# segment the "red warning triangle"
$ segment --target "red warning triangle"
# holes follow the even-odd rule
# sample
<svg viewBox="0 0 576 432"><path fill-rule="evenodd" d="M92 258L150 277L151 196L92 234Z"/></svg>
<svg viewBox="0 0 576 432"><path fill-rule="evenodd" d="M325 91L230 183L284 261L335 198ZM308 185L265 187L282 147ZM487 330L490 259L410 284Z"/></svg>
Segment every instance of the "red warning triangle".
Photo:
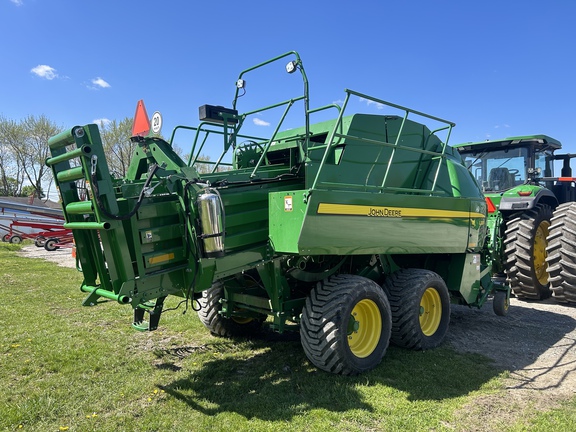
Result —
<svg viewBox="0 0 576 432"><path fill-rule="evenodd" d="M149 134L151 128L150 123L143 100L139 100L137 104L135 115L133 121L132 136L139 136L143 137Z"/></svg>

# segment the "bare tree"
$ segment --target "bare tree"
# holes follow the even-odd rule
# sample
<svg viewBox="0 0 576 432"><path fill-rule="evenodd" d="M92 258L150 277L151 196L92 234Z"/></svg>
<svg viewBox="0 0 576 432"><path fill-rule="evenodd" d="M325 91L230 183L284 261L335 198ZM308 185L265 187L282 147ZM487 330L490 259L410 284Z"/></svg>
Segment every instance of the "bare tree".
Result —
<svg viewBox="0 0 576 432"><path fill-rule="evenodd" d="M0 116L0 189L4 195L19 196L22 190L25 174L22 161L16 157L14 149L22 147L25 141L25 134L24 129L21 124L13 120Z"/></svg>
<svg viewBox="0 0 576 432"><path fill-rule="evenodd" d="M33 186L38 198L43 198L42 186L43 182L52 183L51 172L45 164L46 159L50 156L48 141L51 137L59 133L63 129L56 125L44 115L37 117L31 115L24 119L20 124L23 129L24 138L21 143L15 142L11 144L13 152L17 161L21 166L27 180Z"/></svg>
<svg viewBox="0 0 576 432"><path fill-rule="evenodd" d="M130 140L132 128L132 119L126 118L118 122L115 120L105 124L100 124L100 133L103 147L111 174L117 178L121 178L125 177L135 148L138 145Z"/></svg>

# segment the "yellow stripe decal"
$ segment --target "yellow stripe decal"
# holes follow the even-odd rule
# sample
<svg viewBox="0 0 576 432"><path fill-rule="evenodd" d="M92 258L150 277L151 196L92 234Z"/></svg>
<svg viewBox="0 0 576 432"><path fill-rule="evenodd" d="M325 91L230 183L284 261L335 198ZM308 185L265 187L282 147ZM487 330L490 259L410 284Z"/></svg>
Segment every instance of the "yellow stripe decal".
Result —
<svg viewBox="0 0 576 432"><path fill-rule="evenodd" d="M405 217L419 217L442 218L485 218L484 214L476 212L431 209L421 208L389 207L358 205L321 203L320 203L318 207L318 214L347 215L400 218Z"/></svg>
<svg viewBox="0 0 576 432"><path fill-rule="evenodd" d="M174 259L174 253L167 253L169 254L165 254L152 257L148 259L148 263L151 264L155 264L167 261Z"/></svg>

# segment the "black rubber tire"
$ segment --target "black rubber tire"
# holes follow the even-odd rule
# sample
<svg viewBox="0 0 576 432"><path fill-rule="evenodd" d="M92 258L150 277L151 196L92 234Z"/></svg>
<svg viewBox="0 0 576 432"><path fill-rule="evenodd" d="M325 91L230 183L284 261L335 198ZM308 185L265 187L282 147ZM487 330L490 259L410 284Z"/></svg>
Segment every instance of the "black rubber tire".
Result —
<svg viewBox="0 0 576 432"><path fill-rule="evenodd" d="M10 234L6 234L2 236L2 242L9 242L10 236Z"/></svg>
<svg viewBox="0 0 576 432"><path fill-rule="evenodd" d="M21 244L23 240L21 236L17 235L14 235L9 238L9 242L12 244Z"/></svg>
<svg viewBox="0 0 576 432"><path fill-rule="evenodd" d="M435 348L443 342L449 325L450 317L450 298L448 289L443 279L437 274L431 271L422 269L402 269L389 276L385 282L384 287L389 299L392 311L392 331L391 342L398 346L415 350L425 350Z"/></svg>
<svg viewBox="0 0 576 432"><path fill-rule="evenodd" d="M354 275L337 275L317 283L306 300L301 319L300 332L301 341L304 351L310 362L320 369L328 372L345 375L356 375L373 369L380 363L389 345L391 330L391 318L390 305L385 293L379 285L369 279Z"/></svg>
<svg viewBox="0 0 576 432"><path fill-rule="evenodd" d="M34 243L36 247L44 247L46 240L46 238L42 236L37 236L35 239Z"/></svg>
<svg viewBox="0 0 576 432"><path fill-rule="evenodd" d="M560 302L569 303L576 303L576 203L566 203L561 205L556 209L552 218L552 224L549 231L547 253L547 259L550 287L556 300Z"/></svg>
<svg viewBox="0 0 576 432"><path fill-rule="evenodd" d="M222 337L230 337L247 336L259 330L265 318L259 319L250 319L245 322L237 321L239 320L225 318L219 312L223 309L220 301L224 295L224 287L219 283L215 283L212 287L202 292L202 297L197 300L200 309L197 313L200 320L212 335Z"/></svg>
<svg viewBox="0 0 576 432"><path fill-rule="evenodd" d="M507 222L504 244L505 252L505 270L508 282L514 294L520 299L540 300L550 297L551 293L549 286L546 259L547 240L552 213L551 207L545 204L538 204L533 208L512 219Z"/></svg>
<svg viewBox="0 0 576 432"><path fill-rule="evenodd" d="M56 246L59 241L57 238L50 238L48 239L47 239L44 245L45 250L50 251L54 251L60 248L57 246Z"/></svg>
<svg viewBox="0 0 576 432"><path fill-rule="evenodd" d="M508 313L510 304L508 296L506 291L495 291L493 299L493 310L496 315L501 316L506 316Z"/></svg>

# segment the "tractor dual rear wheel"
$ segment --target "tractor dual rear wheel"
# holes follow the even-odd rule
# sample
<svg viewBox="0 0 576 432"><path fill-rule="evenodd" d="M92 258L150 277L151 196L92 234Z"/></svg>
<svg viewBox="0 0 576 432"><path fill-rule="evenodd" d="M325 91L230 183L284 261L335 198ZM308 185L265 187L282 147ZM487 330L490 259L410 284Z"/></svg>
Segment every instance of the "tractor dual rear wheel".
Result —
<svg viewBox="0 0 576 432"><path fill-rule="evenodd" d="M507 279L514 294L520 299L527 299L540 300L550 297L551 293L549 286L547 267L546 263L549 228L551 223L552 213L551 207L545 204L538 204L533 208L512 219L507 222L504 244L505 250L505 267Z"/></svg>
<svg viewBox="0 0 576 432"><path fill-rule="evenodd" d="M389 344L391 329L391 317L389 301L381 287L370 279L354 275L338 275L317 283L306 300L302 314L300 334L304 351L309 360L318 368L329 372L345 375L356 375L373 369L381 362Z"/></svg>
<svg viewBox="0 0 576 432"><path fill-rule="evenodd" d="M440 345L443 341L448 328L450 317L450 299L447 287L443 279L437 274L431 271L422 269L403 269L392 274L385 282L384 289L388 295L392 311L392 329L391 342L398 346L410 349L419 350L431 349Z"/></svg>
<svg viewBox="0 0 576 432"><path fill-rule="evenodd" d="M566 303L576 303L576 203L571 202L560 205L554 212L551 222L548 239L547 256L547 260L550 285L554 298L558 301Z"/></svg>

